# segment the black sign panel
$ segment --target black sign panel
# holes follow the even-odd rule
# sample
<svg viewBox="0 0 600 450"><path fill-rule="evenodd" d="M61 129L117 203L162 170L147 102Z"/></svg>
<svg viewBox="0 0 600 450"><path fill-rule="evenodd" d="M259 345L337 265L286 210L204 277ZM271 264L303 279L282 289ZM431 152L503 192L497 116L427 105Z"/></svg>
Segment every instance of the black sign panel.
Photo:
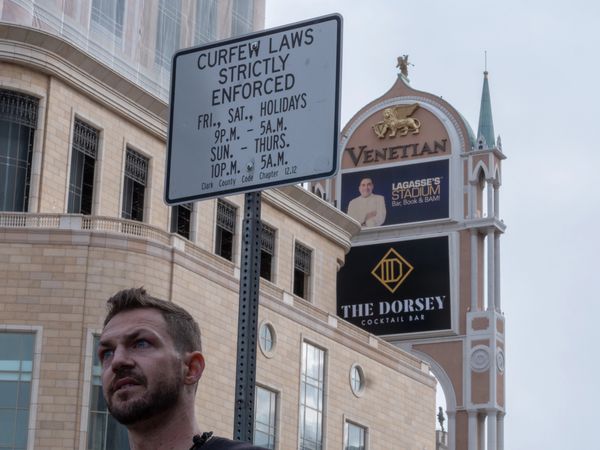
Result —
<svg viewBox="0 0 600 450"><path fill-rule="evenodd" d="M345 264L339 272L337 280L337 313L342 318L374 334L384 335L445 330L451 328L451 310L449 252L449 236L438 237L371 245L353 247L346 257Z"/></svg>
<svg viewBox="0 0 600 450"><path fill-rule="evenodd" d="M446 159L436 161L383 168L378 169L344 173L342 177L342 193L341 204L342 210L360 222L363 226L370 227L398 224L440 219L449 217L449 163Z"/></svg>

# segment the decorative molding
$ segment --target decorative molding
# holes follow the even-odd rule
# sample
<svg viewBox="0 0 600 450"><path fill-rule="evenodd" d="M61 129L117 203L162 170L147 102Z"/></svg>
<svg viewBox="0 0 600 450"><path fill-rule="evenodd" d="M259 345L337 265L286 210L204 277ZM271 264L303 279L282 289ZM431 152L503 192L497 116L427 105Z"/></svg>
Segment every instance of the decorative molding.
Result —
<svg viewBox="0 0 600 450"><path fill-rule="evenodd" d="M0 23L0 62L21 65L56 78L71 86L120 115L162 140L166 142L167 128L168 104L117 73L60 37L39 30L7 23Z"/></svg>
<svg viewBox="0 0 600 450"><path fill-rule="evenodd" d="M482 345L478 345L473 348L471 352L470 359L470 365L472 370L480 373L489 370L491 362L489 351L489 347Z"/></svg>
<svg viewBox="0 0 600 450"><path fill-rule="evenodd" d="M503 349L498 347L496 351L496 363L497 369L499 373L503 374L505 369L505 358Z"/></svg>
<svg viewBox="0 0 600 450"><path fill-rule="evenodd" d="M436 110L443 114L451 123L456 131L459 139L459 145L462 151L457 153L465 153L470 151L470 146L466 146L466 141L461 125L450 111L438 102L435 102L428 98L420 96L403 96L384 100L373 105L361 113L343 133L340 140L339 148L344 149L347 142L359 126L374 113L382 109L396 105L403 105L418 102L431 108L425 108L435 115L443 123L443 119L436 114Z"/></svg>
<svg viewBox="0 0 600 450"><path fill-rule="evenodd" d="M356 236L360 231L360 225L342 212L314 194L298 186L294 185L275 189L263 190L263 200L273 206L287 214L294 217L300 222L309 227L331 241L344 248L346 252L350 249L352 237Z"/></svg>

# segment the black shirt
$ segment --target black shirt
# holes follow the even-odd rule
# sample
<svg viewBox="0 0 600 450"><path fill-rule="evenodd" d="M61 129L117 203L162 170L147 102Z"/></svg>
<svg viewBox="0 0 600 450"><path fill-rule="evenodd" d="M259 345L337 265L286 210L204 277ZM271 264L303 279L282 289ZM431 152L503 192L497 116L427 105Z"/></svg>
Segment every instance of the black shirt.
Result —
<svg viewBox="0 0 600 450"><path fill-rule="evenodd" d="M264 450L264 448L260 447L253 446L252 444L245 442L236 441L221 437L213 436L207 440L203 445L191 447L194 449L203 450Z"/></svg>

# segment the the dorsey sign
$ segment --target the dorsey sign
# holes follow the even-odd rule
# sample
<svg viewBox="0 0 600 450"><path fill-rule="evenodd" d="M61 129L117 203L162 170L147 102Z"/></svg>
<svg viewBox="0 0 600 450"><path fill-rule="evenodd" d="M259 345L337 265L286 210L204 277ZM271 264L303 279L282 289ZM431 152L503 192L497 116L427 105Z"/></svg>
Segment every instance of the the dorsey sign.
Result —
<svg viewBox="0 0 600 450"><path fill-rule="evenodd" d="M338 316L374 334L385 335L444 330L451 328L451 309L448 236L353 247L346 258L345 264L338 274L337 291Z"/></svg>
<svg viewBox="0 0 600 450"><path fill-rule="evenodd" d="M449 217L449 166L448 159L430 162L355 172L347 172L342 175L342 193L341 204L342 210L365 226L371 227L441 219Z"/></svg>

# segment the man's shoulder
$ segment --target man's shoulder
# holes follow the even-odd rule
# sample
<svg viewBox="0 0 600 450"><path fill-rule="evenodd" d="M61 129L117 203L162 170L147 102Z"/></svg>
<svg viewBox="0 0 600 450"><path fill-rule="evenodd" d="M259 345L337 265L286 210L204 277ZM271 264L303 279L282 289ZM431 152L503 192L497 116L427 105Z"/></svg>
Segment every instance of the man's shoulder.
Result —
<svg viewBox="0 0 600 450"><path fill-rule="evenodd" d="M265 450L263 449L252 445L252 444L244 442L236 441L225 438L215 436L208 441L206 445L202 447L202 450Z"/></svg>

